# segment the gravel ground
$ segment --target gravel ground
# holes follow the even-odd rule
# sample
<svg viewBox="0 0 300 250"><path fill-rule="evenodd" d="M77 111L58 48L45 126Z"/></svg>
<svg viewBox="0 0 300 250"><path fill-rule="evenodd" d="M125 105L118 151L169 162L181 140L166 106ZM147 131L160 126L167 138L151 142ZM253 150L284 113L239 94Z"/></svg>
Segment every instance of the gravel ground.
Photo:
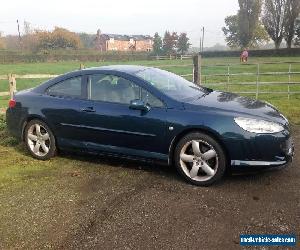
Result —
<svg viewBox="0 0 300 250"><path fill-rule="evenodd" d="M229 176L217 185L205 188L192 186L183 181L173 168L136 163L113 159L101 159L89 156L63 155L45 163L45 169L26 171L26 162L31 159L22 148L0 147L0 155L4 157L17 150L18 158L24 166L23 173L16 172L10 180L15 185L0 185L0 248L57 248L68 249L72 248L91 249L239 249L239 235L243 233L295 233L299 240L300 210L299 196L300 192L300 156L298 152L300 147L300 127L294 127L294 135L296 154L294 162L286 169L261 173L255 175Z"/></svg>

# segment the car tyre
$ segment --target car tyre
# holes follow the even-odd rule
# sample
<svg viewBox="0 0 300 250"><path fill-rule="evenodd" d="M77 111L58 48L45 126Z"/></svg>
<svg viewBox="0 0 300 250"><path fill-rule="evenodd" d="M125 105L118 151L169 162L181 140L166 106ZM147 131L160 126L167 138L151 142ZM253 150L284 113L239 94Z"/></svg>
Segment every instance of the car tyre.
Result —
<svg viewBox="0 0 300 250"><path fill-rule="evenodd" d="M200 186L208 186L220 180L223 176L225 172L227 163L225 153L223 149L217 141L212 137L206 134L198 132L188 134L181 139L177 145L174 152L174 157L175 165L178 171L186 180L192 184Z"/></svg>
<svg viewBox="0 0 300 250"><path fill-rule="evenodd" d="M56 145L56 141L53 133L49 127L46 123L40 120L35 119L30 121L26 124L24 131L24 138L25 144L28 150L33 157L40 160L47 160L55 156L57 150Z"/></svg>

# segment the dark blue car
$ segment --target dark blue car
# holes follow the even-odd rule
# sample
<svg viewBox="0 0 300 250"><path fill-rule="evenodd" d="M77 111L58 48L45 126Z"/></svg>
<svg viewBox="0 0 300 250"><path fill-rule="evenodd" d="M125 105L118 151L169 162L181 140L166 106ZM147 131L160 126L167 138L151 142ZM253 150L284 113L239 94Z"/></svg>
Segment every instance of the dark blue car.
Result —
<svg viewBox="0 0 300 250"><path fill-rule="evenodd" d="M113 155L138 159L153 160L176 166L180 174L190 182L197 185L209 185L220 179L224 175L225 169L251 169L275 167L287 164L293 157L293 145L287 119L269 104L236 95L231 93L214 91L194 84L174 74L159 69L139 66L106 66L97 68L90 68L69 73L50 80L35 88L18 92L10 102L7 112L7 125L12 134L23 140L33 157L43 160L53 157L58 150L77 151Z"/></svg>

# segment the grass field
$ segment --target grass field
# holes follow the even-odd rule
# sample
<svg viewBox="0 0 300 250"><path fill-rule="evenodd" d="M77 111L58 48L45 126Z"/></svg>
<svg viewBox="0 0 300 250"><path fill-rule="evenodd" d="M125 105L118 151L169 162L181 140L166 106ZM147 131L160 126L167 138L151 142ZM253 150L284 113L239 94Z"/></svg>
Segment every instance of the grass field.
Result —
<svg viewBox="0 0 300 250"><path fill-rule="evenodd" d="M249 65L239 64L239 58L203 58L202 63L202 81L204 85L218 90L239 91L256 91L256 85L237 85L234 83L247 83L256 81L256 76L238 76L230 77L229 81L230 85L211 85L214 83L227 82L227 76L206 76L213 74L227 74L228 66L215 66L220 64L224 65L231 64L230 69L230 73L242 73L240 72L256 73L258 67L252 64L260 63L260 72L288 72L289 68L289 63L281 64L261 64L265 62L294 62L292 65L292 72L300 72L300 63L295 63L300 61L300 57L260 57L258 58L250 58ZM14 64L0 65L0 75L11 73L22 75L23 74L61 74L78 69L80 62L74 61L68 62L38 63ZM115 64L130 64L156 66L180 75L192 74L192 60L166 60L158 61L154 60L152 61L102 62L84 62L85 67L90 67ZM296 95L291 95L289 100L286 94L260 94L259 99L267 101L278 107L293 123L300 124L300 94ZM35 86L47 79L17 79L17 89L20 90ZM270 76L261 76L259 80L263 82L288 82L288 75L272 75ZM287 85L263 85L259 86L259 91L287 91ZM8 85L6 80L0 80L0 92L7 91ZM0 97L0 109L7 106L8 97ZM300 82L300 74L291 76L290 82ZM290 85L290 91L300 91L300 85ZM186 79L191 80L191 75ZM252 97L255 95L246 94Z"/></svg>
<svg viewBox="0 0 300 250"><path fill-rule="evenodd" d="M173 168L166 168L103 157L61 154L50 160L41 162L31 157L23 145L7 132L4 115L0 113L0 222L0 249L29 248L89 248L86 242L92 242L90 234L99 239L110 239L114 236L113 241L120 243L138 241L149 248L148 235L156 245L161 235L168 238L163 240L164 247L168 242L172 245L188 241L182 248L191 247L191 242L201 244L207 240L207 235L214 235L217 227L219 236L223 234L222 247L231 249L237 246L238 234L253 232L262 233L266 231L277 233L297 232L297 198L299 194L297 165L299 158L295 160L292 167L277 173L242 177L228 177L225 183L218 186L198 189L183 182ZM53 63L0 65L0 75L11 73L18 74L60 74L79 68L79 62L59 62ZM300 124L300 95L287 96L288 95L259 95L259 99L267 101L278 107L295 124ZM179 65L191 64L191 60L181 61L141 61L124 63L162 66L167 65L164 69L180 74L192 74L192 66L181 66ZM17 90L29 88L37 85L46 79L17 79ZM228 58L203 59L203 65L238 63L238 59ZM300 58L252 58L250 63L269 61L300 61ZM203 67L203 74L227 73L227 67ZM232 68L232 72L255 72L255 66L237 65ZM269 71L286 71L286 65L268 65L260 70ZM231 84L228 91L253 90L255 86L239 86ZM249 77L230 78L230 83L255 81ZM111 64L116 64L116 62L87 62L86 67ZM299 147L299 126L293 126L296 146ZM226 82L227 77L206 79L206 84L221 81ZM8 82L0 79L0 92L7 91ZM0 97L0 109L7 106L8 96ZM269 77L266 81L278 81L278 76ZM228 86L213 86L213 88L226 90ZM268 87L274 91L287 86ZM237 225L234 230L227 230L233 224ZM224 227L216 226L221 219ZM195 231L189 231L190 225L194 225ZM263 211L261 207L270 207ZM195 208L200 213L194 213ZM178 228L175 234L173 228ZM170 66L176 64L181 67ZM194 238L187 237L192 234ZM284 189L281 183L285 183ZM144 240L140 241L141 236Z"/></svg>

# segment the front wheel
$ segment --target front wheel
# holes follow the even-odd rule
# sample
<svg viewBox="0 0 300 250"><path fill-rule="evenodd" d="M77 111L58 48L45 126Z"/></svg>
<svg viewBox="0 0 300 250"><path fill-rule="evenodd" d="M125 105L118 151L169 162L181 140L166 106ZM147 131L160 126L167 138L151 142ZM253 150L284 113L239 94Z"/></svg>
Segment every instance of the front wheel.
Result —
<svg viewBox="0 0 300 250"><path fill-rule="evenodd" d="M56 152L56 145L55 138L52 132L48 126L44 122L35 119L28 122L25 128L24 133L25 143L28 150L33 157L38 159L41 160L47 160L54 156Z"/></svg>
<svg viewBox="0 0 300 250"><path fill-rule="evenodd" d="M212 184L216 182L221 179L225 172L226 166L226 157L224 152L222 148L216 140L210 136L206 134L202 133L190 133L181 139L176 147L174 157L176 166L180 174L188 181L193 184L201 186L207 186Z"/></svg>

